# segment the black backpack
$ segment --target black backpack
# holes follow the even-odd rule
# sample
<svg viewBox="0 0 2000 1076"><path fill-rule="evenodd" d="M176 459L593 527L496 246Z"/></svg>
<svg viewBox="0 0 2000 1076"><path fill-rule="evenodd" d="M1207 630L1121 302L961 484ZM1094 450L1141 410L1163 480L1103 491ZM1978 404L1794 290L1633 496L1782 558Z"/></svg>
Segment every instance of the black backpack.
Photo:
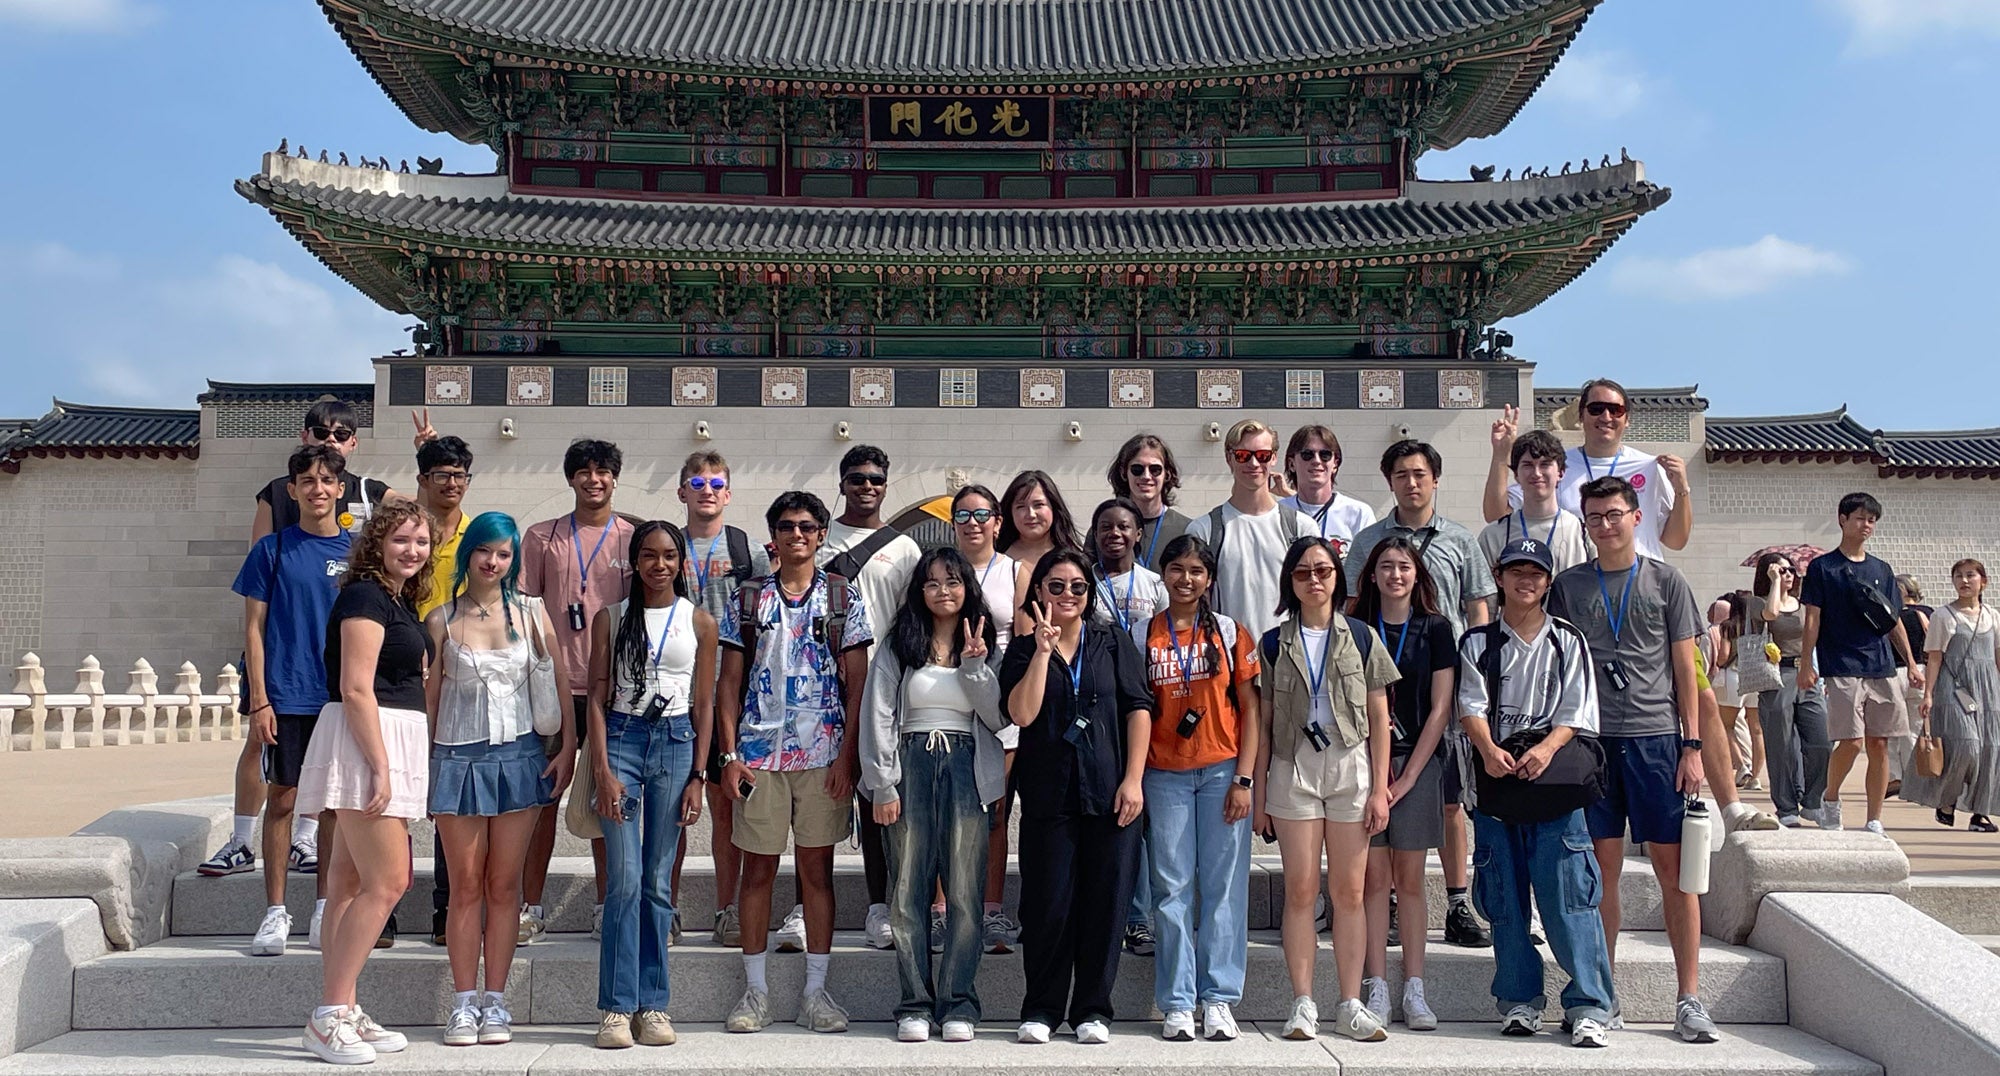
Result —
<svg viewBox="0 0 2000 1076"><path fill-rule="evenodd" d="M1474 771L1478 810L1505 823L1534 824L1555 820L1604 798L1606 757L1597 737L1577 733L1558 750L1543 773L1532 781L1515 776L1492 778L1475 751L1468 760ZM1477 663L1486 685L1489 716L1498 709L1500 694L1500 651L1506 639L1499 620L1468 631L1483 633L1487 642ZM1498 744L1517 759L1547 737L1549 729L1519 731ZM1587 650L1587 643L1577 628L1552 616L1550 642L1556 649L1559 678L1566 675L1566 654L1552 632L1567 631Z"/></svg>

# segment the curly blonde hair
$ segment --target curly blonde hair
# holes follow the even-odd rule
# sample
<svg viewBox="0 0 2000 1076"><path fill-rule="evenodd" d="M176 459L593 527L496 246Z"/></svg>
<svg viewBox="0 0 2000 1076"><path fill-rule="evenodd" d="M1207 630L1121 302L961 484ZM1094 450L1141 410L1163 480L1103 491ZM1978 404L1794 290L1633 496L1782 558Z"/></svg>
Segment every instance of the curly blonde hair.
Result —
<svg viewBox="0 0 2000 1076"><path fill-rule="evenodd" d="M398 588L386 569L384 549L388 537L411 520L420 519L426 524L434 549L442 541L438 524L427 511L413 501L397 500L378 504L351 550L349 571L342 582L342 587L366 579L374 580L387 591L414 606L429 592L435 568L434 558L428 561Z"/></svg>

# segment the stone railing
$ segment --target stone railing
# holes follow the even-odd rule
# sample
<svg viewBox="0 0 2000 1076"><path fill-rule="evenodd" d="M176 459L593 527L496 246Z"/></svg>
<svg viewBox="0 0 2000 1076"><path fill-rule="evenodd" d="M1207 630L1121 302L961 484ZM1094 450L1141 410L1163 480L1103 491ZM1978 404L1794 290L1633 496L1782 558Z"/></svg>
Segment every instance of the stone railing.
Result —
<svg viewBox="0 0 2000 1076"><path fill-rule="evenodd" d="M106 693L103 669L95 656L87 657L76 673L76 688L70 693L50 693L40 657L28 652L17 667L13 693L0 694L0 751L27 751L174 742L240 739L247 729L239 708L240 673L226 664L217 678L214 693L204 691L202 674L191 661L180 665L170 691L160 691L159 675L143 657L132 665L124 693Z"/></svg>

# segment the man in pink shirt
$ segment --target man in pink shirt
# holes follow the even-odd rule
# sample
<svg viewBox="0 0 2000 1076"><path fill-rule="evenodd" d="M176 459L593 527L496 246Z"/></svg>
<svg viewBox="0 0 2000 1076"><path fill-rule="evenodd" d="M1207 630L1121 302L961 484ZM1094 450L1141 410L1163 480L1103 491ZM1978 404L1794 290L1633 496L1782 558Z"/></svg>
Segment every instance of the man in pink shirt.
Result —
<svg viewBox="0 0 2000 1076"><path fill-rule="evenodd" d="M599 610L625 597L631 572L628 557L633 525L612 512L612 498L622 466L622 452L614 443L579 438L565 452L564 471L575 498L571 513L532 525L522 536L520 590L543 599L572 679L569 686L580 743L586 733L585 672L589 667L589 625ZM519 942L531 943L548 928L542 902L561 805L550 805L537 826L524 873ZM591 840L596 890L593 937L600 931L605 889L605 850L602 838ZM561 745L558 738L544 742L551 753Z"/></svg>

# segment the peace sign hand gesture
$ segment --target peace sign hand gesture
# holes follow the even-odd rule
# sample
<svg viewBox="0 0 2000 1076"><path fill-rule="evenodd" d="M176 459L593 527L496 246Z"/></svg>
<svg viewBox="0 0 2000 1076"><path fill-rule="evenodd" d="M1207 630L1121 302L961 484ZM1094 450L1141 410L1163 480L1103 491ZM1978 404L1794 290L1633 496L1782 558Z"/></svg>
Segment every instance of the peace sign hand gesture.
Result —
<svg viewBox="0 0 2000 1076"><path fill-rule="evenodd" d="M1518 434L1519 410L1517 406L1507 405L1503 407L1501 417L1493 422L1491 429L1491 442L1496 455L1510 452Z"/></svg>
<svg viewBox="0 0 2000 1076"><path fill-rule="evenodd" d="M413 439L414 446L420 449L425 444L438 438L439 434L432 425L428 413L428 407L424 407L421 411L413 410L411 416L415 433Z"/></svg>
<svg viewBox="0 0 2000 1076"><path fill-rule="evenodd" d="M982 616L976 622L962 621L965 639L960 656L967 661L982 660L988 657L989 651L984 638L986 619Z"/></svg>
<svg viewBox="0 0 2000 1076"><path fill-rule="evenodd" d="M1029 614L1031 621L1037 655L1046 657L1054 652L1060 630L1051 620L1044 605L1038 601L1029 604Z"/></svg>

